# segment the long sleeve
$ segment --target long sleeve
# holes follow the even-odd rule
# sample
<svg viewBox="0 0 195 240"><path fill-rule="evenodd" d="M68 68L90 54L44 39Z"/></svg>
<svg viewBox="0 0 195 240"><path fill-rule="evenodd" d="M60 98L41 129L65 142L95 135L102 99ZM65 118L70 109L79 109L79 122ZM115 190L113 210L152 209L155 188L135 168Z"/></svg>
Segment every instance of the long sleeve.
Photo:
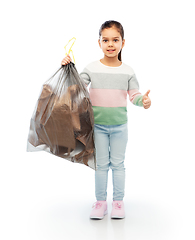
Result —
<svg viewBox="0 0 195 240"><path fill-rule="evenodd" d="M139 91L139 85L136 77L134 73L133 77L132 75L128 82L128 91L127 91L129 95L129 98L132 103L137 106L141 106L142 108L143 104L142 102L143 96Z"/></svg>
<svg viewBox="0 0 195 240"><path fill-rule="evenodd" d="M80 73L80 77L82 78L86 85L87 86L90 84L91 80L90 75L88 69L84 68L84 70Z"/></svg>

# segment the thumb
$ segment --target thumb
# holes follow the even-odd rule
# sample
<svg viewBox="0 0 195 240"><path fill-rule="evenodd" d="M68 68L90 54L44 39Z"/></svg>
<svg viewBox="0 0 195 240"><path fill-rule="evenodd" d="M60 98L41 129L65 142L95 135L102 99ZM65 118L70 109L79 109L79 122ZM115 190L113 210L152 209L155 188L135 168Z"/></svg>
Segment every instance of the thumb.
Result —
<svg viewBox="0 0 195 240"><path fill-rule="evenodd" d="M148 90L144 95L144 97L148 97L148 95L150 92L150 90Z"/></svg>

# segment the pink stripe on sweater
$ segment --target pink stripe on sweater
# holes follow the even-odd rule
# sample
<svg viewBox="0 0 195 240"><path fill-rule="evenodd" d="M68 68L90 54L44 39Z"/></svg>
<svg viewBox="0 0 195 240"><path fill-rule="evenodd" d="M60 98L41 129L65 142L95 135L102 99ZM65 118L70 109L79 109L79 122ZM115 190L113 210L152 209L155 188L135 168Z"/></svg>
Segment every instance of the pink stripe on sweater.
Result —
<svg viewBox="0 0 195 240"><path fill-rule="evenodd" d="M142 95L141 94L138 90L139 89L135 89L127 91L128 92L130 101L133 103L133 102L136 96L137 98L138 95Z"/></svg>
<svg viewBox="0 0 195 240"><path fill-rule="evenodd" d="M127 103L126 98L127 100L127 92L126 90L110 89L96 89L90 88L89 92L91 101L93 106L110 107L126 107Z"/></svg>

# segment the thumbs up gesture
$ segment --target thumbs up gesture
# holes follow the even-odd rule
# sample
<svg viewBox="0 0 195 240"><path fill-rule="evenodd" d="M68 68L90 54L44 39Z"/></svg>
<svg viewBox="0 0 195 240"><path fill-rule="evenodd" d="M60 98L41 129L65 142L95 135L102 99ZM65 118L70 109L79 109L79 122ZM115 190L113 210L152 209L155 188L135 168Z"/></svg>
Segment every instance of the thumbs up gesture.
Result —
<svg viewBox="0 0 195 240"><path fill-rule="evenodd" d="M148 90L143 96L142 100L143 104L143 106L146 110L147 109L151 106L151 101L148 95L150 92L150 90Z"/></svg>

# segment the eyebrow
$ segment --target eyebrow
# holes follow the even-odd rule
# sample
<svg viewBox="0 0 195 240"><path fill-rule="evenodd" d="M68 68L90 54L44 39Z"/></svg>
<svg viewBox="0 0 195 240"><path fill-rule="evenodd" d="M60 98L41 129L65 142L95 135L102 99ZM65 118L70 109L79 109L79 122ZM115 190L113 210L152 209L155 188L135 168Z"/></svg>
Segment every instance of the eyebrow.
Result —
<svg viewBox="0 0 195 240"><path fill-rule="evenodd" d="M102 37L103 39L108 38L110 37ZM119 38L118 39L120 38L118 37L113 37L113 39Z"/></svg>

